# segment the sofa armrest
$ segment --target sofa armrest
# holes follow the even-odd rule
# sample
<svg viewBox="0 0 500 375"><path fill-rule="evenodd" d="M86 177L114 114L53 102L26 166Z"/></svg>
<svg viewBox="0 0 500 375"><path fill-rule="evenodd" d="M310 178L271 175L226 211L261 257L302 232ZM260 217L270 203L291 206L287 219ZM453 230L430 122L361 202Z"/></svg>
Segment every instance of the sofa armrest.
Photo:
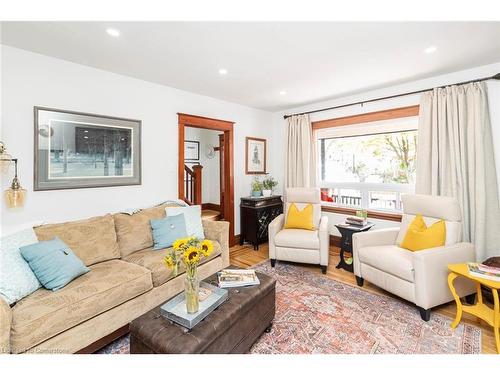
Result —
<svg viewBox="0 0 500 375"><path fill-rule="evenodd" d="M396 241L399 231L399 226L394 228L390 228L356 233L353 236L353 260L354 272L356 276L362 277L360 268L360 263L358 254L358 250L365 247L374 246L394 245Z"/></svg>
<svg viewBox="0 0 500 375"><path fill-rule="evenodd" d="M223 264L223 268L228 267L230 263L229 254L229 222L225 221L218 221L202 220L203 227L205 236L207 239L219 242L222 251L221 256Z"/></svg>
<svg viewBox="0 0 500 375"><path fill-rule="evenodd" d="M474 262L475 260L475 251L474 244L463 242L457 244L413 252L412 256L415 275L415 294L416 304L424 309L428 309L433 307L454 300L448 287L447 278L449 273L448 264ZM458 294L462 297L476 292L474 283L464 278L458 278L454 284Z"/></svg>
<svg viewBox="0 0 500 375"><path fill-rule="evenodd" d="M10 336L12 317L12 312L10 307L8 303L4 299L0 297L0 354L10 354Z"/></svg>
<svg viewBox="0 0 500 375"><path fill-rule="evenodd" d="M273 221L269 224L268 228L268 232L269 254L269 258L272 259L276 259L276 249L274 241L274 239L278 232L282 230L284 225L284 214L281 214L274 218Z"/></svg>
<svg viewBox="0 0 500 375"><path fill-rule="evenodd" d="M329 247L330 241L329 237L328 218L327 216L322 216L320 221L319 230L320 252L320 265L324 266L328 266L329 256Z"/></svg>

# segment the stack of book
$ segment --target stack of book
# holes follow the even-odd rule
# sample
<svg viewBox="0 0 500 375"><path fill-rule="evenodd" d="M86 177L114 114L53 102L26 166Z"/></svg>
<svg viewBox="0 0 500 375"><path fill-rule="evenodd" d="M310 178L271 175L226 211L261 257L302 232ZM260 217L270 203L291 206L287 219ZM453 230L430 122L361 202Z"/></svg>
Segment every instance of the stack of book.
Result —
<svg viewBox="0 0 500 375"><path fill-rule="evenodd" d="M362 227L366 225L368 220L362 217L352 216L350 216L345 219L346 224Z"/></svg>
<svg viewBox="0 0 500 375"><path fill-rule="evenodd" d="M232 269L226 269L218 272L218 279L219 287L223 288L234 287L239 287L255 285L259 285L260 281L257 276L254 270Z"/></svg>
<svg viewBox="0 0 500 375"><path fill-rule="evenodd" d="M495 281L500 282L500 268L488 266L482 264L474 263L468 263L469 274L473 276Z"/></svg>

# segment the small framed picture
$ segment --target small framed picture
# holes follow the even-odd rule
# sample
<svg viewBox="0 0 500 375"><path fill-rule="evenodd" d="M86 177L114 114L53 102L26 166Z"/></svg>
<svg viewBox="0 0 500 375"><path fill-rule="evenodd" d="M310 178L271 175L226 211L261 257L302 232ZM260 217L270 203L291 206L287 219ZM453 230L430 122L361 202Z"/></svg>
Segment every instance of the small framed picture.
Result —
<svg viewBox="0 0 500 375"><path fill-rule="evenodd" d="M200 157L200 142L196 141L192 141L186 140L184 144L184 160L198 161Z"/></svg>
<svg viewBox="0 0 500 375"><path fill-rule="evenodd" d="M246 137L246 174L266 174L266 139L256 138L250 137Z"/></svg>

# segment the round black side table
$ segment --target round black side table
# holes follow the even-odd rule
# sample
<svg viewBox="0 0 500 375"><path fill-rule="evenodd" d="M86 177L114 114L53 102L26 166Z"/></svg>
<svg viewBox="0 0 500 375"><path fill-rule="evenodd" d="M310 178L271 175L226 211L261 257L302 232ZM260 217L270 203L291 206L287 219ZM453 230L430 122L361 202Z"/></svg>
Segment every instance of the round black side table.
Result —
<svg viewBox="0 0 500 375"><path fill-rule="evenodd" d="M369 222L363 226L350 225L346 224L337 224L335 225L339 231L342 237L341 239L341 243L340 260L336 268L339 269L341 268L349 272L353 272L353 264L352 259L353 255L352 244L352 235L355 233L368 231L372 227L376 224ZM351 253L351 262L347 263L345 259L345 252Z"/></svg>

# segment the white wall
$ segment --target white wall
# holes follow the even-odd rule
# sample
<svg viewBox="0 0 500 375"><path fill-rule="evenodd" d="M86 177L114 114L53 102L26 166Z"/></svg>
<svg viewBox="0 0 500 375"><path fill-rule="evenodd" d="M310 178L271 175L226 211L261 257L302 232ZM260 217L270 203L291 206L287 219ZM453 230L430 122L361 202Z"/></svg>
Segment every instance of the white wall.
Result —
<svg viewBox="0 0 500 375"><path fill-rule="evenodd" d="M493 64L413 82L377 90L368 91L363 93L289 109L285 111L274 113L273 117L274 129L273 138L277 140L286 140L286 122L283 118L283 115L303 112L311 110L331 107L344 104L409 92L480 78L491 76L500 72L500 62ZM368 103L362 106L353 106L311 114L311 121L315 121L376 111L419 104L420 95L413 95ZM500 181L500 81L488 81L489 104L494 142L496 164L498 180ZM276 171L283 171L277 177L282 183L284 180L284 142L275 142L276 152L283 155L282 159L274 158L272 168ZM329 217L330 233L334 235L340 235L333 225L344 220L346 215L327 213ZM373 220L378 228L398 226L397 222L381 220Z"/></svg>
<svg viewBox="0 0 500 375"><path fill-rule="evenodd" d="M44 222L60 222L113 212L129 207L143 207L168 199L177 198L177 183L178 137L177 113L181 112L226 120L235 122L234 142L235 158L235 233L239 234L239 201L241 196L249 194L251 177L244 174L244 162L245 136L268 138L269 145L273 143L269 130L272 123L271 113L151 83L84 66L6 46L1 46L2 99L1 128L2 138L11 154L19 159L19 177L22 184L28 191L28 198L24 208L16 212L7 210L3 198L1 202L1 228L3 234ZM142 120L142 185L136 186L33 192L33 105L101 114ZM7 188L13 174L12 170L1 178L2 191Z"/></svg>
<svg viewBox="0 0 500 375"><path fill-rule="evenodd" d="M202 172L202 203L209 203L220 204L220 168L219 153L216 151L214 158L210 159L206 155L207 146L218 146L219 142L218 134L223 134L223 132L207 129L189 127L185 127L185 140L200 141L200 163L203 167Z"/></svg>

